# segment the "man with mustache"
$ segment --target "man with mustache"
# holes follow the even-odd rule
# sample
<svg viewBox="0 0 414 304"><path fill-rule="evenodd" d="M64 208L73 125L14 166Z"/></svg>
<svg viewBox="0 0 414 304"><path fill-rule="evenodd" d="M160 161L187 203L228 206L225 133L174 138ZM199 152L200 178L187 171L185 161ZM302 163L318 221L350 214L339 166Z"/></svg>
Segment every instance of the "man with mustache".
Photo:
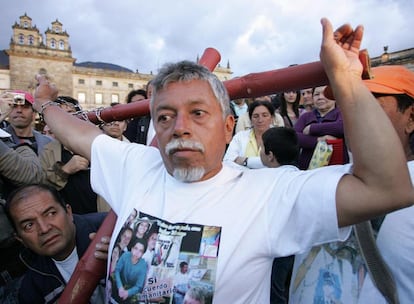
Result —
<svg viewBox="0 0 414 304"><path fill-rule="evenodd" d="M27 185L19 188L10 194L6 204L6 211L16 231L16 238L27 248L21 254L21 258L29 268L22 281L19 296L19 303L55 303L63 291L73 272L77 263L86 250L90 243L89 234L98 230L106 214L102 213L92 213L85 215L74 215L69 204L65 203L55 188L44 185ZM103 299L103 289L99 286L92 299L92 303L101 303Z"/></svg>
<svg viewBox="0 0 414 304"><path fill-rule="evenodd" d="M202 66L186 61L168 65L161 69L152 82L151 116L154 122L159 149L123 143L103 135L91 124L67 115L51 102L58 90L45 79L39 78L35 106L44 116L47 123L58 138L73 150L92 160L91 176L93 188L106 199L118 216L114 239L133 208L167 223L166 227L175 225L186 228L186 223L218 228L218 237L207 247L180 247L179 257L199 256L200 265L206 265L210 271L204 282L212 293L213 303L269 303L271 265L274 257L292 255L316 244L344 238L349 234L350 228L337 229L400 208L411 206L414 196L401 144L385 114L361 80L362 67L358 57L363 31L361 25L354 29L349 25L342 26L334 33L329 21L322 18L323 36L320 57L339 106L344 114L344 121L354 157L354 166L334 166L305 172L288 168L243 171L222 164L222 158L233 133L234 119L230 112L228 95L224 86L212 73ZM176 140L180 142L167 149L169 143ZM181 240L186 242L187 232Z"/></svg>

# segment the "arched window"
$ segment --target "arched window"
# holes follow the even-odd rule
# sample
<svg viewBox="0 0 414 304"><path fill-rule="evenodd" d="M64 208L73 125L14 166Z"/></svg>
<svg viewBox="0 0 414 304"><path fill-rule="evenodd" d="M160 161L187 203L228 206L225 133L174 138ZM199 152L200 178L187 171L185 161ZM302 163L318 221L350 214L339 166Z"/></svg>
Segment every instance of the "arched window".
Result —
<svg viewBox="0 0 414 304"><path fill-rule="evenodd" d="M24 44L24 35L23 34L19 34L18 38L19 40L19 44Z"/></svg>
<svg viewBox="0 0 414 304"><path fill-rule="evenodd" d="M28 38L29 44L30 45L34 45L34 37L31 35L30 34Z"/></svg>
<svg viewBox="0 0 414 304"><path fill-rule="evenodd" d="M26 21L25 20L23 24L24 28L28 28L28 22Z"/></svg>
<svg viewBox="0 0 414 304"><path fill-rule="evenodd" d="M56 43L55 39L51 39L50 43L50 47L53 49L57 48L56 47Z"/></svg>
<svg viewBox="0 0 414 304"><path fill-rule="evenodd" d="M60 50L64 50L65 46L64 42L65 41L61 40L59 42L59 48Z"/></svg>

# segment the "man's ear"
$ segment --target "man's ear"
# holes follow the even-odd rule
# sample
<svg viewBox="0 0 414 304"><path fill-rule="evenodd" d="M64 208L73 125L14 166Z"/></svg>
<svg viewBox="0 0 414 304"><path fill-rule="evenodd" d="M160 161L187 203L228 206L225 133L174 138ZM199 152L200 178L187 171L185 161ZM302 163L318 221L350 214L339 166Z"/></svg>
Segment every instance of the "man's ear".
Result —
<svg viewBox="0 0 414 304"><path fill-rule="evenodd" d="M277 161L275 156L274 155L272 151L268 151L270 152L267 154L265 154L269 162L273 163Z"/></svg>
<svg viewBox="0 0 414 304"><path fill-rule="evenodd" d="M69 204L66 204L66 212L73 222L73 215L71 207Z"/></svg>
<svg viewBox="0 0 414 304"><path fill-rule="evenodd" d="M225 120L225 135L226 143L229 144L233 136L233 131L235 124L235 120L233 116L228 114Z"/></svg>
<svg viewBox="0 0 414 304"><path fill-rule="evenodd" d="M268 155L267 153L266 156L267 158L269 163L272 164L271 167L276 168L280 166L280 164L277 159L277 158L273 153L272 151L269 151Z"/></svg>
<svg viewBox="0 0 414 304"><path fill-rule="evenodd" d="M409 111L409 118L406 126L405 127L405 132L408 134L412 134L410 133L414 132L414 105L411 105L407 111Z"/></svg>

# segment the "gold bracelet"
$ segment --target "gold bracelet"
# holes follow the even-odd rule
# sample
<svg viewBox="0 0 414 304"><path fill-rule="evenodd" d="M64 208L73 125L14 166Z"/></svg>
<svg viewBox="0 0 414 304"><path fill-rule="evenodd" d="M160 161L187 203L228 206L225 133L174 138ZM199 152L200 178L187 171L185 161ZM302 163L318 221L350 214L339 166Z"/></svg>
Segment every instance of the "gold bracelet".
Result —
<svg viewBox="0 0 414 304"><path fill-rule="evenodd" d="M46 108L50 106L60 106L59 103L58 103L54 101L47 101L47 102L41 105L41 109L39 113L42 117L43 115L43 113Z"/></svg>

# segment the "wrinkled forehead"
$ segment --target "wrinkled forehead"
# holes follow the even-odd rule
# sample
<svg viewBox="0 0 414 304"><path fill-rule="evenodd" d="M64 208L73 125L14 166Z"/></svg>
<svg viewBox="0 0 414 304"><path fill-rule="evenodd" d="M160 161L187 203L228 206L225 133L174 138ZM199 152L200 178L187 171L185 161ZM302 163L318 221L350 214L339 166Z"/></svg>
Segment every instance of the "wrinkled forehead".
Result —
<svg viewBox="0 0 414 304"><path fill-rule="evenodd" d="M8 202L10 213L14 213L14 217L19 218L22 211L28 212L37 211L41 211L46 210L52 208L60 208L64 209L62 205L54 199L53 195L50 193L41 189L40 190L26 189L18 193Z"/></svg>
<svg viewBox="0 0 414 304"><path fill-rule="evenodd" d="M161 88L151 96L150 105L150 111L152 116L155 117L157 111L161 108L167 108L174 105L173 104L178 105L177 101L181 101L174 98L169 98L173 95L169 95L173 85L175 84L201 81L199 83L203 83L206 85L198 85L199 90L192 91L189 88L189 92L193 94L192 98L185 94L181 95L182 101L187 103L187 105L191 103L194 105L198 103L200 104L205 103L210 104L214 109L217 105L218 112L219 111L224 120L226 116L230 114L230 100L220 100L221 95L216 92L208 81L200 79L193 79L195 80L185 81L170 82ZM160 95L162 95L162 103L160 100Z"/></svg>
<svg viewBox="0 0 414 304"><path fill-rule="evenodd" d="M178 81L170 82L166 83L163 87L158 88L158 90L154 92L151 98L151 103L156 109L162 102L162 106L167 106L174 103L179 104L189 101L212 102L219 103L210 85L207 81L201 80L189 80L185 81Z"/></svg>

